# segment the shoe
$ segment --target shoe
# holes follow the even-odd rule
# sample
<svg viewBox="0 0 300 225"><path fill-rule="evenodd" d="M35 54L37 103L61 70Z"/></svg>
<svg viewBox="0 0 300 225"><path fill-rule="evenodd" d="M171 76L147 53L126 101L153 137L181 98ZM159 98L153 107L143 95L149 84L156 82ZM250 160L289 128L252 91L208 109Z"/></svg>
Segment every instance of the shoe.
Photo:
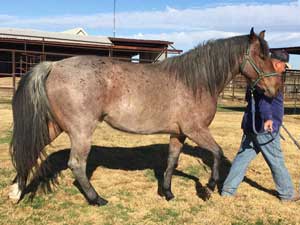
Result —
<svg viewBox="0 0 300 225"><path fill-rule="evenodd" d="M300 200L300 194L299 193L295 193L293 197L290 199L281 199L281 201L286 202L295 202Z"/></svg>

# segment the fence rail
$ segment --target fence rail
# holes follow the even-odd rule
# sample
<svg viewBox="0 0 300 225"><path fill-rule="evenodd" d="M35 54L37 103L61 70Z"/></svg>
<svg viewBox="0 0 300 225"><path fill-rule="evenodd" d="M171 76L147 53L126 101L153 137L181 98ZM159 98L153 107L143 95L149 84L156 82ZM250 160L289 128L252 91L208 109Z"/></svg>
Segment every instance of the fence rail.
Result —
<svg viewBox="0 0 300 225"><path fill-rule="evenodd" d="M286 73L286 78L284 84L283 90L285 103L285 106L291 107L298 108L300 107L300 70L288 70ZM247 85L245 78L241 75L239 75L227 85L223 91L220 96L220 99L226 99L234 101L244 101L246 87Z"/></svg>
<svg viewBox="0 0 300 225"><path fill-rule="evenodd" d="M44 55L43 57L40 55L31 54L27 56L22 53L16 62L1 60L2 65L8 65L9 69L13 67L13 62L15 66L10 73L0 73L0 93L9 92L13 95L17 83L20 76L21 76L33 66L41 61L46 60L50 57L54 56L54 54ZM296 109L300 107L300 70L288 70L286 73L286 78L283 90L284 94L285 104L288 107L292 107ZM246 88L247 84L245 79L242 75L238 75L228 84L220 95L219 100L227 100L233 102L244 102ZM119 57L115 57L117 58L129 61L142 63L145 62L138 59L131 59ZM63 57L72 56L67 54L62 56ZM151 61L146 59L148 63ZM31 58L29 59L25 57Z"/></svg>

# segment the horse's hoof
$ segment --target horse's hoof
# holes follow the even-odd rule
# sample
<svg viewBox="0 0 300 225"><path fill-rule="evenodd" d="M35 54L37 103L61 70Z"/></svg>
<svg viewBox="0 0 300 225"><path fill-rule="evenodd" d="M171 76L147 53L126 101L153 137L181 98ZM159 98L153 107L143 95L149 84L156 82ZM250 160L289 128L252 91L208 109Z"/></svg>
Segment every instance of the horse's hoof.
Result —
<svg viewBox="0 0 300 225"><path fill-rule="evenodd" d="M159 196L164 197L165 195L162 189L163 188L158 188L157 193Z"/></svg>
<svg viewBox="0 0 300 225"><path fill-rule="evenodd" d="M90 205L104 206L105 205L109 202L108 201L104 199L99 196L98 195L97 199L90 201L89 202Z"/></svg>
<svg viewBox="0 0 300 225"><path fill-rule="evenodd" d="M208 188L213 192L215 189L216 185L216 181L214 179L210 179L207 185Z"/></svg>
<svg viewBox="0 0 300 225"><path fill-rule="evenodd" d="M211 197L211 193L208 189L204 192L206 193L203 195L203 201L208 201Z"/></svg>
<svg viewBox="0 0 300 225"><path fill-rule="evenodd" d="M164 195L166 200L169 201L174 198L175 198L175 197L172 192L168 190L169 191L164 191Z"/></svg>

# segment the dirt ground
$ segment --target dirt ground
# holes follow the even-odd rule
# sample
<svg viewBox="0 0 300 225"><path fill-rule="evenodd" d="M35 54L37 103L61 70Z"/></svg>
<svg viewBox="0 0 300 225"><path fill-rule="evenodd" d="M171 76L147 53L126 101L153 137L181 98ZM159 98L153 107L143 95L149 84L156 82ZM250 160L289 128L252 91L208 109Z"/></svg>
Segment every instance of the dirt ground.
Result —
<svg viewBox="0 0 300 225"><path fill-rule="evenodd" d="M155 175L166 162L166 155L168 147L169 135L136 135L123 133L112 129L103 123L99 125L94 135L92 151L89 159L88 172L92 183L100 195L109 201L108 205L103 207L89 206L74 184L74 179L69 169L63 170L68 158L70 144L67 136L63 134L58 137L47 150L52 162L62 163L59 185L54 188L54 192L46 194L39 192L32 202L27 198L17 205L7 198L10 183L13 179L15 174L8 151L12 125L12 114L9 102L3 101L0 105L0 224L145 224L267 224L300 224L300 217L299 213L300 203L284 203L277 198L274 189L274 184L268 167L260 154L252 163L247 172L245 180L239 187L238 196L233 198L225 198L220 196L217 190L212 194L211 200L205 201L201 198L201 186L205 185L210 175L211 155L196 148L193 142L188 140L180 157L179 164L173 177L172 188L176 198L168 202L157 194L158 181ZM240 123L242 116L242 112L235 112L218 112L211 128L214 137L221 146L228 161L224 160L221 171L221 176L224 180L239 146L241 137ZM284 131L282 133L286 139L282 144L287 166L295 185L298 191L300 178L299 152ZM284 119L286 126L295 137L299 139L300 132L299 127L300 115L287 115Z"/></svg>

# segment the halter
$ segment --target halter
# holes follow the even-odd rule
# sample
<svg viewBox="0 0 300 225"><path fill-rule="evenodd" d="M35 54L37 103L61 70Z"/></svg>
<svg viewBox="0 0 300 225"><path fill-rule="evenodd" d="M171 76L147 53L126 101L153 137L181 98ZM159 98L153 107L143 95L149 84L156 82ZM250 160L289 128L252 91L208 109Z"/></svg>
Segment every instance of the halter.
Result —
<svg viewBox="0 0 300 225"><path fill-rule="evenodd" d="M258 74L258 78L255 79L257 80L251 81L250 87L251 85L251 93L252 93L259 81L265 77L278 76L278 74L276 72L266 73L260 70L255 63L255 62L251 56L250 55L250 47L248 47L248 48L245 54L244 53L244 58L242 64L240 66L240 70L243 71L245 66L248 61L250 64L257 73Z"/></svg>
<svg viewBox="0 0 300 225"><path fill-rule="evenodd" d="M269 133L272 137L273 140L274 138L271 132L265 132L267 131L260 133L258 132L255 127L255 102L253 93L258 82L265 77L278 76L278 75L276 72L266 73L260 70L255 63L255 62L251 56L250 55L250 47L248 47L246 53L244 54L244 58L242 63L240 66L240 70L243 71L245 66L248 61L250 64L257 73L258 74L258 78L256 78L253 82L252 80L250 85L251 99L251 106L252 120L252 124L253 132L257 135Z"/></svg>

